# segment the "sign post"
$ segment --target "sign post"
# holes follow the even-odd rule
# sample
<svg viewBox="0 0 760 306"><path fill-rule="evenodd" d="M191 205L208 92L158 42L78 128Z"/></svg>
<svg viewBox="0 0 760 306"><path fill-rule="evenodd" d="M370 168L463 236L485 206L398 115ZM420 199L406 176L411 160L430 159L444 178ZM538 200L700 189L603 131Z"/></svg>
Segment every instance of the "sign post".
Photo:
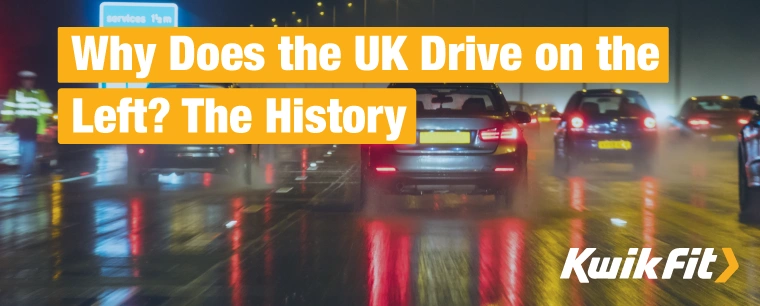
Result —
<svg viewBox="0 0 760 306"><path fill-rule="evenodd" d="M146 3L124 2L102 2L100 6L99 27L178 27L178 6L173 3ZM145 88L147 83L99 83L99 88Z"/></svg>

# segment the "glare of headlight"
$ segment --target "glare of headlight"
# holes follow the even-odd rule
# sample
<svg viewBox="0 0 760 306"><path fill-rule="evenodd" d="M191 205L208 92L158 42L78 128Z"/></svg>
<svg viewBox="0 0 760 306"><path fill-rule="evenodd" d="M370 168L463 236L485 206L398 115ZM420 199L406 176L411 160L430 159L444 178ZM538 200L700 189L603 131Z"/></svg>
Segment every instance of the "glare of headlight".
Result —
<svg viewBox="0 0 760 306"><path fill-rule="evenodd" d="M729 98L729 96L725 95L724 95L720 97L724 100L728 100Z"/></svg>
<svg viewBox="0 0 760 306"><path fill-rule="evenodd" d="M620 89L615 89L615 91L614 92L618 94L622 94L624 92Z"/></svg>
<svg viewBox="0 0 760 306"><path fill-rule="evenodd" d="M691 97L691 101L692 100L696 101L698 99L695 97Z"/></svg>

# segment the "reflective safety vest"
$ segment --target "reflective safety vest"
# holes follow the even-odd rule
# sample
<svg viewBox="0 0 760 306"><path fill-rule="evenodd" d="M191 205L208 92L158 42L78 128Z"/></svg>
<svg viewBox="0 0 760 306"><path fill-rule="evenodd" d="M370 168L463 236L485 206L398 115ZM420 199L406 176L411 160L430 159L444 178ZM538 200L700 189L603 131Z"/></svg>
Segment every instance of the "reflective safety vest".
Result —
<svg viewBox="0 0 760 306"><path fill-rule="evenodd" d="M49 100L44 90L38 89L27 90L25 89L11 89L6 100L3 104L3 108L0 112L2 116L2 121L7 122L12 122L16 119L27 118L37 118L38 124L37 134L44 134L46 126L46 119L53 114L52 104Z"/></svg>

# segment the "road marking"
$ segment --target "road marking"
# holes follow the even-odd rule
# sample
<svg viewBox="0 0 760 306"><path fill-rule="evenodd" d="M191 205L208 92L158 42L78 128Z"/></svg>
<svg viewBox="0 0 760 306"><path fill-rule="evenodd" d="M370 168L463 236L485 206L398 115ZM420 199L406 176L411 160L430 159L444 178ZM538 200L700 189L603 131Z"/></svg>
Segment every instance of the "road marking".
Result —
<svg viewBox="0 0 760 306"><path fill-rule="evenodd" d="M258 212L264 208L264 205L254 204L256 205L251 205L245 208L244 211L246 213L256 213ZM289 188L292 189L292 188L293 187Z"/></svg>
<svg viewBox="0 0 760 306"><path fill-rule="evenodd" d="M318 169L318 167L316 166L311 166L313 167L309 167L308 166L307 171L314 171Z"/></svg>
<svg viewBox="0 0 760 306"><path fill-rule="evenodd" d="M308 176L299 176L294 179L297 181L302 181L306 180Z"/></svg>
<svg viewBox="0 0 760 306"><path fill-rule="evenodd" d="M187 241L184 245L185 247L190 248L201 248L206 246L210 243L220 235L220 233L202 233Z"/></svg>
<svg viewBox="0 0 760 306"><path fill-rule="evenodd" d="M317 160L316 162L317 164L324 163L324 160Z"/></svg>
<svg viewBox="0 0 760 306"><path fill-rule="evenodd" d="M294 188L292 187L282 187L278 189L274 192L277 193L286 193L292 190Z"/></svg>

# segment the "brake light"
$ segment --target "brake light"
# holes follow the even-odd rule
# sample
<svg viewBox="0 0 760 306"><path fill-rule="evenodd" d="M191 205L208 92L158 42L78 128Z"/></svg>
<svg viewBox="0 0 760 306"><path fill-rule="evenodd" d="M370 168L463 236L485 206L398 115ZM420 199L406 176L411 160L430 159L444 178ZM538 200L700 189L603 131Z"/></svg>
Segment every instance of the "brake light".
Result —
<svg viewBox="0 0 760 306"><path fill-rule="evenodd" d="M710 124L708 120L702 119L690 119L688 122L689 125L694 126L705 126Z"/></svg>
<svg viewBox="0 0 760 306"><path fill-rule="evenodd" d="M480 130L479 133L480 139L483 141L512 140L518 139L519 133L518 128L512 127L505 127L503 128L495 128Z"/></svg>
<svg viewBox="0 0 760 306"><path fill-rule="evenodd" d="M582 128L584 125L584 120L580 117L572 117L570 121L572 127L575 128Z"/></svg>
<svg viewBox="0 0 760 306"><path fill-rule="evenodd" d="M396 168L394 167L376 167L376 171L379 172L395 172L396 170Z"/></svg>
<svg viewBox="0 0 760 306"><path fill-rule="evenodd" d="M739 120L738 118L738 123L742 125L745 125L749 123L749 120L744 118L740 118Z"/></svg>
<svg viewBox="0 0 760 306"><path fill-rule="evenodd" d="M514 170L514 168L510 167L498 167L493 170L496 172L513 172Z"/></svg>
<svg viewBox="0 0 760 306"><path fill-rule="evenodd" d="M235 153L235 149L233 148L229 148L228 151L229 154L233 154Z"/></svg>
<svg viewBox="0 0 760 306"><path fill-rule="evenodd" d="M137 152L141 155L145 153L145 150L143 148L139 148Z"/></svg>
<svg viewBox="0 0 760 306"><path fill-rule="evenodd" d="M646 128L650 129L654 129L656 126L656 122L655 118L651 117L646 117L643 122L645 127Z"/></svg>
<svg viewBox="0 0 760 306"><path fill-rule="evenodd" d="M532 118L530 122L532 124L533 124L537 123L537 119L536 118Z"/></svg>

